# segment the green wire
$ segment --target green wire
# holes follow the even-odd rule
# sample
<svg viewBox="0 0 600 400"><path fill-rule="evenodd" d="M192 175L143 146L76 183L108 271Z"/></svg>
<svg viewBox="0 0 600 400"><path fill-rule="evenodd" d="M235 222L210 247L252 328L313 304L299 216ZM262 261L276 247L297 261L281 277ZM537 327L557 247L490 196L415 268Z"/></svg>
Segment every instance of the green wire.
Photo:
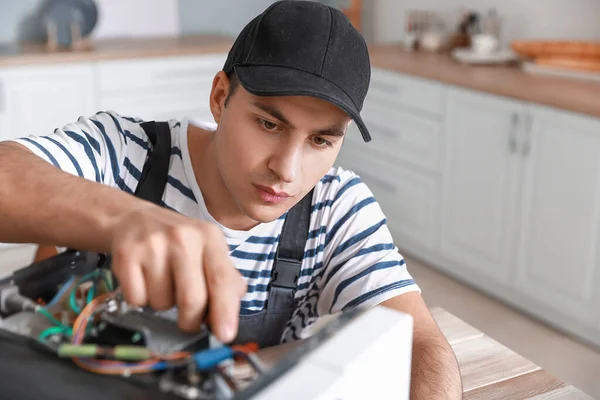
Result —
<svg viewBox="0 0 600 400"><path fill-rule="evenodd" d="M83 276L72 289L69 298L69 302L70 306L74 312L78 314L81 312L81 308L77 305L76 300L76 292L78 288L81 284L94 278L98 276L99 270L96 270L92 272Z"/></svg>
<svg viewBox="0 0 600 400"><path fill-rule="evenodd" d="M111 271L109 270L104 270L104 273L102 277L108 291L111 292L113 291L113 287Z"/></svg>
<svg viewBox="0 0 600 400"><path fill-rule="evenodd" d="M86 305L90 303L93 299L95 294L95 285L91 287L87 294Z"/></svg>
<svg viewBox="0 0 600 400"><path fill-rule="evenodd" d="M73 331L69 328L65 329L61 327L55 326L53 327L48 328L40 333L38 337L38 340L43 341L48 337L57 334L66 334L67 336L71 336Z"/></svg>
<svg viewBox="0 0 600 400"><path fill-rule="evenodd" d="M66 326L64 325L48 312L45 308L41 307L39 307L36 311L44 316L51 322L55 325L61 327L65 327L66 329Z"/></svg>
<svg viewBox="0 0 600 400"><path fill-rule="evenodd" d="M109 271L96 270L81 277L71 291L69 298L69 303L74 312L79 313L81 312L81 308L77 305L76 298L76 291L80 285L90 280L97 278L102 271L102 278L108 291L112 291L113 289L112 280ZM72 336L72 329L59 321L49 312L44 308L40 306L35 310L55 325L41 332L38 338L40 341L44 341L48 337L57 334L64 334L68 336ZM88 292L86 300L86 304L89 304L93 299L96 293L95 284Z"/></svg>
<svg viewBox="0 0 600 400"><path fill-rule="evenodd" d="M69 335L73 334L72 333L72 329L68 326L63 324L51 315L45 308L41 307L40 307L36 309L36 313L37 312L44 316L51 322L55 325L51 328L56 328L60 330L60 331Z"/></svg>
<svg viewBox="0 0 600 400"><path fill-rule="evenodd" d="M73 291L69 297L69 303L71 308L75 313L79 314L81 311L80 307L76 304L75 291Z"/></svg>

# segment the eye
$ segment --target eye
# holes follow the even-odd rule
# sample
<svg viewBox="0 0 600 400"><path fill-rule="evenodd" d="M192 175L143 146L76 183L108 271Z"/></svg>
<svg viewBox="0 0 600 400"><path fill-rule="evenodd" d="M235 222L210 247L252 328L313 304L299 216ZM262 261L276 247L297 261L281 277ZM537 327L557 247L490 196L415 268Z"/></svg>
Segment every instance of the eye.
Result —
<svg viewBox="0 0 600 400"><path fill-rule="evenodd" d="M333 143L319 136L315 136L313 139L313 143L319 147L331 147Z"/></svg>
<svg viewBox="0 0 600 400"><path fill-rule="evenodd" d="M268 131L272 131L277 129L278 127L276 123L262 119L259 118L258 120L258 124L264 129Z"/></svg>

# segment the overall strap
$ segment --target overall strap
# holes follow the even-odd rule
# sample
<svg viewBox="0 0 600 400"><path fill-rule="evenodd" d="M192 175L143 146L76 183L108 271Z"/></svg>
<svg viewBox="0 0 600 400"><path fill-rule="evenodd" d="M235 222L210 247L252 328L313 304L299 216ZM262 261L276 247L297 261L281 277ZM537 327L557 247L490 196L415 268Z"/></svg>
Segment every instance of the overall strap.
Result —
<svg viewBox="0 0 600 400"><path fill-rule="evenodd" d="M272 271L271 286L277 288L288 289L291 296L294 295L300 273L301 266L309 231L313 191L312 189L302 200L289 210L283 225L282 231Z"/></svg>
<svg viewBox="0 0 600 400"><path fill-rule="evenodd" d="M152 149L144 165L140 179L135 192L135 196L154 203L158 205L162 205L162 198L167 182L171 151L171 134L169 126L167 122L161 122L150 121L139 124L146 133L152 145Z"/></svg>

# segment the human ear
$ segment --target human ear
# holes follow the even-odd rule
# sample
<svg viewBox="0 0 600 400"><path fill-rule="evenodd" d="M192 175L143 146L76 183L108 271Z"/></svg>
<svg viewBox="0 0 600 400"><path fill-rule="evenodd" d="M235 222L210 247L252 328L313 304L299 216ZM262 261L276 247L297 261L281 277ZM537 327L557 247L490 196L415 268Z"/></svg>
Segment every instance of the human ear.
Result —
<svg viewBox="0 0 600 400"><path fill-rule="evenodd" d="M215 121L215 122L219 123L222 115L223 110L225 107L225 103L228 93L229 93L230 81L225 72L219 71L214 77L211 91L209 99L209 103L211 112Z"/></svg>

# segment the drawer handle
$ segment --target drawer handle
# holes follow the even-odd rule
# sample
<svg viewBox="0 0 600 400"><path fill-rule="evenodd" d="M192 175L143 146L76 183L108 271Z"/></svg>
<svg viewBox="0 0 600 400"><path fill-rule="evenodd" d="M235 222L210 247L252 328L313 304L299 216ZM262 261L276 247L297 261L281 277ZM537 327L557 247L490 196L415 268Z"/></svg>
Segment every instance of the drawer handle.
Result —
<svg viewBox="0 0 600 400"><path fill-rule="evenodd" d="M395 94L400 93L401 89L397 86L390 84L383 83L375 81L371 81L371 88L380 91L390 94Z"/></svg>
<svg viewBox="0 0 600 400"><path fill-rule="evenodd" d="M377 177L359 170L356 170L357 174L363 178L365 178L366 183L369 184L369 182L371 182L376 185L383 188L392 193L396 193L396 188L392 185Z"/></svg>
<svg viewBox="0 0 600 400"><path fill-rule="evenodd" d="M517 136L520 123L520 114L515 112L511 116L511 125L509 133L509 151L512 153L516 153L518 148Z"/></svg>
<svg viewBox="0 0 600 400"><path fill-rule="evenodd" d="M6 106L7 102L6 97L6 91L1 81L0 82L0 112L2 112L6 111Z"/></svg>

